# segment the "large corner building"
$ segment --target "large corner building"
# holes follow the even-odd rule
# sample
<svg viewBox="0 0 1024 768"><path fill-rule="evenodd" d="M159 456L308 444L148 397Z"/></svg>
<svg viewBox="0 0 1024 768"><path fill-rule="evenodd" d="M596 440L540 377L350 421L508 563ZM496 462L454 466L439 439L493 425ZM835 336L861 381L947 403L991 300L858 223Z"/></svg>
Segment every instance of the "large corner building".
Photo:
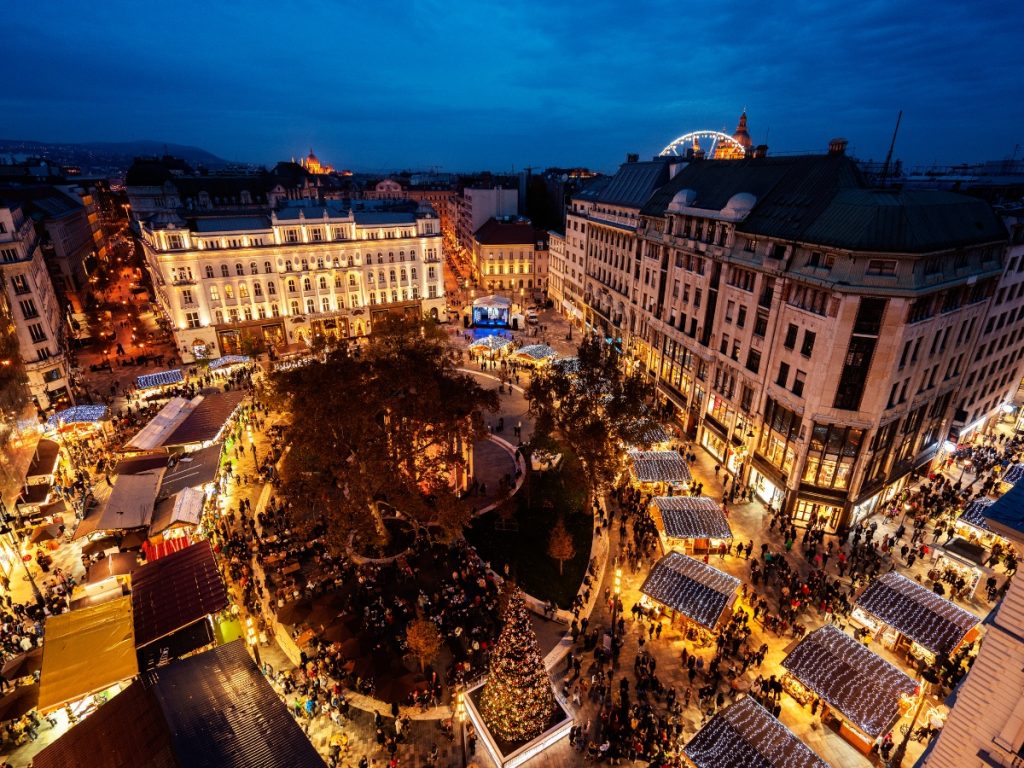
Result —
<svg viewBox="0 0 1024 768"><path fill-rule="evenodd" d="M986 202L954 193L870 188L838 139L827 155L686 161L675 156L624 164L616 175L577 194L567 217L564 249L551 257L562 310L635 357L657 386L659 399L685 432L773 508L789 510L797 524L831 530L856 522L901 489L911 471L923 468L1009 403L1021 379L1024 253L1011 240L1003 221Z"/></svg>

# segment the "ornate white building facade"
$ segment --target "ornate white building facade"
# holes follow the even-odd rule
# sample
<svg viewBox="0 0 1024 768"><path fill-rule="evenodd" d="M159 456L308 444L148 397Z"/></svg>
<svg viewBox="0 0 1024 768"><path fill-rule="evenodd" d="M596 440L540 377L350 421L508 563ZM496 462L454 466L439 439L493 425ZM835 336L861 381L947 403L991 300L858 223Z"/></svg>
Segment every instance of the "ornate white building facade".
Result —
<svg viewBox="0 0 1024 768"><path fill-rule="evenodd" d="M185 219L176 214L159 214L141 223L141 238L158 301L172 325L179 353L185 363L236 352L281 351L292 345L310 343L317 336L337 339L365 335L382 314L395 313L444 319L444 294L439 220L429 205L356 202L351 205L333 201L318 204L294 201L269 212L198 216Z"/></svg>

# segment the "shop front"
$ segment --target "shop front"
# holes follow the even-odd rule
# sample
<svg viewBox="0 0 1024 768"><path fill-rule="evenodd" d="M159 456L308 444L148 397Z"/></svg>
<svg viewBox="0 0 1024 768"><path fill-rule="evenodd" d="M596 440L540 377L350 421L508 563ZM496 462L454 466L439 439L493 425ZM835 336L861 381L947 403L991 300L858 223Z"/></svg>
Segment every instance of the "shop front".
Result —
<svg viewBox="0 0 1024 768"><path fill-rule="evenodd" d="M784 508L786 496L785 486L762 468L757 467L756 459L751 466L749 482L754 491L755 495L773 511L779 511Z"/></svg>
<svg viewBox="0 0 1024 768"><path fill-rule="evenodd" d="M792 514L792 519L794 524L800 527L825 530L830 533L834 533L841 521L844 508L840 500L822 496L816 493L802 492L798 496Z"/></svg>

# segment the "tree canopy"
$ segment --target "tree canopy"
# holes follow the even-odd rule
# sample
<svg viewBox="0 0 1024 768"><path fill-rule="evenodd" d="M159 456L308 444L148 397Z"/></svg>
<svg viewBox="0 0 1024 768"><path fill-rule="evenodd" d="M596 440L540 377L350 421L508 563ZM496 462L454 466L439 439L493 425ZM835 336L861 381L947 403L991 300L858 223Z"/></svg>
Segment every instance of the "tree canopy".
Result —
<svg viewBox="0 0 1024 768"><path fill-rule="evenodd" d="M548 437L557 430L576 453L583 467L590 495L611 483L619 467L621 458L620 444L639 444L652 425L645 402L651 389L637 369L623 365L622 356L600 337L593 335L581 340L576 359L556 362L536 371L526 391L535 420L535 434Z"/></svg>
<svg viewBox="0 0 1024 768"><path fill-rule="evenodd" d="M446 341L433 323L393 317L375 321L374 333L365 347L335 349L311 364L274 375L272 385L275 404L290 415L281 470L282 490L291 501L296 521L309 527L325 524L330 545L343 546L352 532L371 533L379 542L388 540L384 511L389 505L419 524L437 523L450 538L460 534L470 515L465 505L457 499L456 476L467 471L469 450L486 432L482 411L497 409L497 394L481 387L469 376L458 372Z"/></svg>

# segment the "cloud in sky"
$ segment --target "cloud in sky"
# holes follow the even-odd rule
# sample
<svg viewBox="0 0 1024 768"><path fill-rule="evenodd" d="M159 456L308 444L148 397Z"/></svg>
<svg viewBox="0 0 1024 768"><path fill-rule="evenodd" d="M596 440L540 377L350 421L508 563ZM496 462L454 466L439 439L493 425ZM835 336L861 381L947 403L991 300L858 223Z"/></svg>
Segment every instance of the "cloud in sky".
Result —
<svg viewBox="0 0 1024 768"><path fill-rule="evenodd" d="M580 164L610 170L630 151L653 155L678 134L700 128L733 130L739 112L746 106L754 141L770 143L773 152L824 150L830 137L844 135L860 158L884 158L899 109L906 111L895 154L912 164L1000 159L1024 142L1018 33L1024 14L1020 3L898 0L763 3L595 2L412 0L214 3L182 0L173 5L115 1L88 4L68 0L38 4L8 15L1 61L14 74L0 95L6 137L45 140L121 140L144 138L199 145L229 159L269 162L304 153L309 145L334 165L361 168L440 166L449 170Z"/></svg>

